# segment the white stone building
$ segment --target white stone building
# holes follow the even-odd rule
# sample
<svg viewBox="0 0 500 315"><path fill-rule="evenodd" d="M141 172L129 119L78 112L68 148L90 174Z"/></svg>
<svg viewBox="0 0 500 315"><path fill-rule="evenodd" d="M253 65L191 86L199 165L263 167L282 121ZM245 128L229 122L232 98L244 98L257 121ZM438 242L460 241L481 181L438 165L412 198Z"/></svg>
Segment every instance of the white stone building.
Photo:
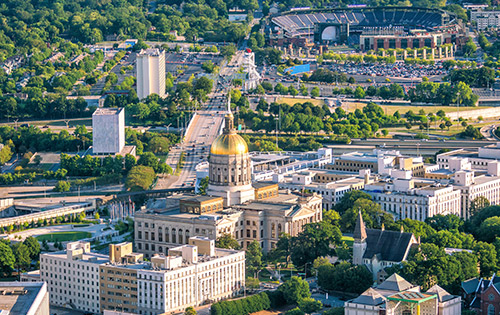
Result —
<svg viewBox="0 0 500 315"><path fill-rule="evenodd" d="M165 54L163 50L157 49L145 49L147 50L142 50L137 54L136 65L137 89L137 97L142 100L151 94L156 94L161 97L165 97L165 84L166 74L165 69L166 65L165 60Z"/></svg>
<svg viewBox="0 0 500 315"><path fill-rule="evenodd" d="M50 296L50 303L58 306L74 308L83 311L100 313L99 287L99 265L109 261L108 256L90 252L90 243L86 242L73 242L68 244L65 252L45 253L40 255L40 274L41 280L46 282Z"/></svg>
<svg viewBox="0 0 500 315"><path fill-rule="evenodd" d="M168 256L156 255L151 258L152 268L139 269L137 273L139 298L138 306L142 314L154 314L183 311L190 306L197 306L209 302L213 302L223 299L233 297L242 292L245 284L245 255L243 251L239 251L215 248L215 241L199 237L194 237L189 240L190 245L183 245L169 250Z"/></svg>
<svg viewBox="0 0 500 315"><path fill-rule="evenodd" d="M461 201L461 196L460 191L451 186L424 186L416 189L414 179L408 178L396 178L389 182L383 181L371 184L365 185L364 190L373 197L373 200L381 205L381 209L392 214L396 220L409 218L414 220L425 221L426 218L441 214L441 215L454 214L460 217Z"/></svg>
<svg viewBox="0 0 500 315"><path fill-rule="evenodd" d="M500 25L500 11L490 11L474 10L470 13L471 17L471 21L473 21L477 23L477 29L479 30L483 30L489 28L498 28Z"/></svg>
<svg viewBox="0 0 500 315"><path fill-rule="evenodd" d="M256 69L255 60L255 54L249 48L244 53L242 63L243 71L246 75L245 79L243 83L243 90L246 91L252 90L256 88L260 82L261 76Z"/></svg>
<svg viewBox="0 0 500 315"><path fill-rule="evenodd" d="M92 148L93 154L100 155L100 154L107 155L113 155L121 152L125 145L125 108L99 108L92 114L93 144Z"/></svg>

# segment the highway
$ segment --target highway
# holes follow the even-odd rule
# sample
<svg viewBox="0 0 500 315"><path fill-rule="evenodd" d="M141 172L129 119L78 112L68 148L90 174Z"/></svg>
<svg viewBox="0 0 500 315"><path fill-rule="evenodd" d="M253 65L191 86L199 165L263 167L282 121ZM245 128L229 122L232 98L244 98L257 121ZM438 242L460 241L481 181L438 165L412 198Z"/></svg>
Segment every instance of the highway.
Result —
<svg viewBox="0 0 500 315"><path fill-rule="evenodd" d="M402 154L415 155L421 155L428 156L433 155L441 149L446 149L453 150L465 148L476 149L483 146L496 143L496 141L492 141L482 140L478 141L446 140L447 141L439 140L411 140L389 139L369 139L365 140L359 139L353 139L351 144L331 144L326 146L332 149L333 154L342 154L346 152L356 151L363 152L371 152L376 148L382 148L390 150L399 150Z"/></svg>
<svg viewBox="0 0 500 315"><path fill-rule="evenodd" d="M183 142L170 150L166 163L170 165L174 171L181 152L186 152L186 160L179 176L172 176L160 179L154 189L175 188L193 186L196 179L196 165L202 161L206 161L210 148L211 144L219 134L226 111L227 103L227 99L225 94L215 93L211 95L207 105L202 109L197 111L190 124L186 132Z"/></svg>

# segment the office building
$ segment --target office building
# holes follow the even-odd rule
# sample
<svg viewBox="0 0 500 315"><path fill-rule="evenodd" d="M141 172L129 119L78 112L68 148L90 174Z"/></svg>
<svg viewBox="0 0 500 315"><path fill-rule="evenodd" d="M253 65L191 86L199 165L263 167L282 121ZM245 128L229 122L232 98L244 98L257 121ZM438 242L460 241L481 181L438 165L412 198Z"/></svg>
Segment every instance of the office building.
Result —
<svg viewBox="0 0 500 315"><path fill-rule="evenodd" d="M137 96L141 100L152 94L156 94L161 97L165 97L165 80L166 76L165 69L166 65L165 60L165 54L163 50L157 49L153 49L141 50L137 55L136 63L137 91Z"/></svg>
<svg viewBox="0 0 500 315"><path fill-rule="evenodd" d="M101 313L108 310L151 315L183 311L190 306L196 306L235 296L242 293L245 282L245 254L241 251L215 248L215 242L206 238L194 237L189 239L189 244L172 248L168 251L168 255L156 254L151 257L150 262L143 261L141 254L132 253L131 243L118 244L110 247L110 261L100 266L101 290Z"/></svg>
<svg viewBox="0 0 500 315"><path fill-rule="evenodd" d="M452 214L460 216L461 202L461 192L450 185L446 186L427 184L420 187L416 187L416 180L411 178L407 172L407 177L398 177L365 185L363 190L372 196L373 200L381 205L381 209L394 215L395 220L410 219L422 221L435 215L445 215Z"/></svg>
<svg viewBox="0 0 500 315"><path fill-rule="evenodd" d="M292 191L300 192L304 190L310 192L315 193L322 197L322 209L329 210L333 209L334 205L340 201L344 194L352 190L360 190L364 188L365 184L372 183L374 179L373 175L370 179L370 170L360 170L358 175L348 172L320 169L311 169L307 170L282 176L275 176L280 189L288 189Z"/></svg>
<svg viewBox="0 0 500 315"><path fill-rule="evenodd" d="M385 174L390 175L391 171L395 169L411 171L411 175L415 177L423 177L425 172L424 165L422 157L415 157L403 156L398 150L392 150L374 149L372 153L351 152L342 154L340 157L334 159L333 163L325 166L326 169L341 171L358 173L361 170L369 169L374 174Z"/></svg>
<svg viewBox="0 0 500 315"><path fill-rule="evenodd" d="M43 282L0 282L0 315L50 315L49 302L49 295L47 291L47 284Z"/></svg>
<svg viewBox="0 0 500 315"><path fill-rule="evenodd" d="M99 108L92 115L93 140L92 151L94 155L114 155L121 152L125 146L125 108Z"/></svg>
<svg viewBox="0 0 500 315"><path fill-rule="evenodd" d="M181 311L190 306L196 306L235 296L243 292L245 281L245 254L241 251L215 248L215 241L202 237L192 237L187 240L187 244L170 248L166 254L153 254L149 262L143 259L143 254L133 252L132 243L111 244L109 248L109 256L90 252L90 243L82 242L68 243L66 251L42 254L40 264L40 278L47 283L51 304L83 311L101 314L107 311L115 311L128 313L153 315ZM22 286L31 285L31 282L22 282Z"/></svg>
<svg viewBox="0 0 500 315"><path fill-rule="evenodd" d="M78 241L67 244L66 250L61 252L45 253L40 255L40 276L42 281L46 282L50 296L50 303L57 306L74 308L75 309L95 313L100 313L99 286L99 266L104 263L109 261L109 257L105 255L90 252L90 243Z"/></svg>
<svg viewBox="0 0 500 315"><path fill-rule="evenodd" d="M478 30L491 29L495 29L499 27L500 25L500 11L490 11L474 10L470 12L471 21L472 21L476 22L477 28Z"/></svg>

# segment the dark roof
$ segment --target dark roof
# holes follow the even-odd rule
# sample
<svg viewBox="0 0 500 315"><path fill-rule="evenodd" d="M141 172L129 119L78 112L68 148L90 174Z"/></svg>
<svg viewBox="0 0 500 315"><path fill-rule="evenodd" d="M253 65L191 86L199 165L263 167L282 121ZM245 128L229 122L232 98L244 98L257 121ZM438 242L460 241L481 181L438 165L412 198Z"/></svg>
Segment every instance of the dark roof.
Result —
<svg viewBox="0 0 500 315"><path fill-rule="evenodd" d="M365 225L362 216L361 211L359 211L358 216L355 227L353 237L356 240L365 240L367 237Z"/></svg>
<svg viewBox="0 0 500 315"><path fill-rule="evenodd" d="M366 229L367 238L366 239L367 246L363 258L371 259L378 254L379 260L398 262L404 261L408 247L411 245L413 234L404 232L373 229Z"/></svg>
<svg viewBox="0 0 500 315"><path fill-rule="evenodd" d="M452 295L442 288L436 284L427 291L426 293L433 293L437 295L439 303L440 302L444 302L457 298L457 296Z"/></svg>
<svg viewBox="0 0 500 315"><path fill-rule="evenodd" d="M379 285L377 287L378 290L387 290L397 292L399 292L407 290L413 287L413 285L397 274L393 274L383 282Z"/></svg>
<svg viewBox="0 0 500 315"><path fill-rule="evenodd" d="M374 289L373 288L369 288L359 296L351 301L352 303L375 306L379 305L385 302L386 298Z"/></svg>
<svg viewBox="0 0 500 315"><path fill-rule="evenodd" d="M461 285L463 290L466 294L470 294L475 293L479 286L480 279L478 278L475 278L464 281L463 281Z"/></svg>

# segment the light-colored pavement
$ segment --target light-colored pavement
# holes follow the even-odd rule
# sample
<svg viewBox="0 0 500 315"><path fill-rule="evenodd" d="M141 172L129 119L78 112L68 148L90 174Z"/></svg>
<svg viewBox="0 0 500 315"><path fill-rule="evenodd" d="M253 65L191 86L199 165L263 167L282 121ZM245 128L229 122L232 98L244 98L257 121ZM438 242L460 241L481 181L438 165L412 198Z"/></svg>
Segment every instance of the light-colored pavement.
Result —
<svg viewBox="0 0 500 315"><path fill-rule="evenodd" d="M191 124L186 132L183 142L170 150L169 157L166 162L175 170L176 165L182 151L186 153L184 166L179 176L174 176L159 180L155 188L156 189L187 187L193 185L196 179L196 165L207 159L211 144L219 134L225 113L226 98L223 94L214 93L211 97L205 109L198 111L194 117Z"/></svg>
<svg viewBox="0 0 500 315"><path fill-rule="evenodd" d="M498 136L497 138L494 134L494 132L498 126L494 124L486 126L485 126L480 129L481 134L485 137L486 140L491 140L493 141L498 140Z"/></svg>
<svg viewBox="0 0 500 315"><path fill-rule="evenodd" d="M9 239L14 240L23 240L28 237L32 236L34 237L46 234L57 232L80 231L84 232L88 232L94 235L101 232L106 226L106 224L91 225L84 227L77 225L72 225L68 224L66 225L61 225L44 227L32 229L10 234L8 236ZM21 239L18 239L20 235Z"/></svg>

